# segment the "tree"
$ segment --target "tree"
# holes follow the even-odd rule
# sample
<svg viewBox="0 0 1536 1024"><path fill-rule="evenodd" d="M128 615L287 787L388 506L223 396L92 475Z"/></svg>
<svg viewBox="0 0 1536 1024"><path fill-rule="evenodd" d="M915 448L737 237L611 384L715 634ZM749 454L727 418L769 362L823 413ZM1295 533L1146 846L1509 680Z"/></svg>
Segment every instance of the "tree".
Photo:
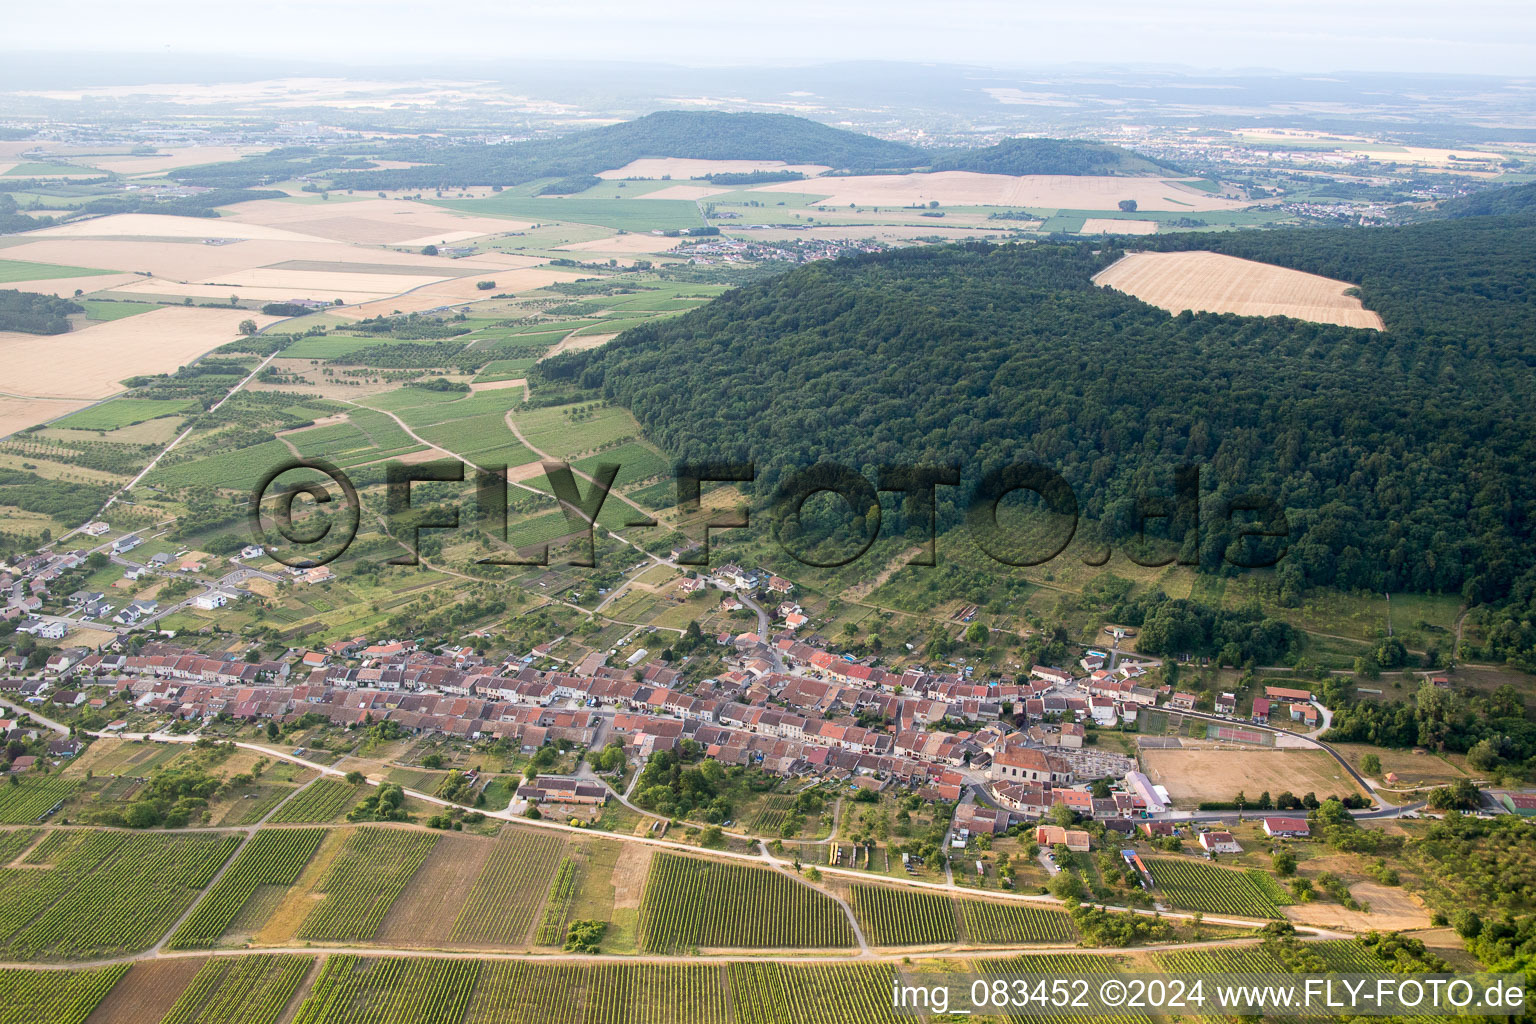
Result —
<svg viewBox="0 0 1536 1024"><path fill-rule="evenodd" d="M1295 873L1297 862L1295 854L1288 850L1281 850L1272 856L1272 866L1276 874L1282 877L1288 877Z"/></svg>
<svg viewBox="0 0 1536 1024"><path fill-rule="evenodd" d="M437 245L429 244L422 247L420 251L421 255L428 256L435 256L439 255L439 251Z"/></svg>
<svg viewBox="0 0 1536 1024"><path fill-rule="evenodd" d="M265 731L268 741L274 741L278 739L280 735L280 729L276 721L268 721Z"/></svg>
<svg viewBox="0 0 1536 1024"><path fill-rule="evenodd" d="M1136 199L1126 199L1118 201L1118 208L1123 212L1135 212L1138 207Z"/></svg>
<svg viewBox="0 0 1536 1024"><path fill-rule="evenodd" d="M1371 776L1379 776L1381 773L1381 764L1379 756L1373 753L1363 755L1361 762L1361 769L1364 774Z"/></svg>
<svg viewBox="0 0 1536 1024"><path fill-rule="evenodd" d="M972 622L967 628L965 634L965 640L972 645L978 645L984 643L988 637L988 630L981 622Z"/></svg>
<svg viewBox="0 0 1536 1024"><path fill-rule="evenodd" d="M246 319L241 321L238 328L239 332L242 336L254 336L258 330L257 324L251 319Z"/></svg>

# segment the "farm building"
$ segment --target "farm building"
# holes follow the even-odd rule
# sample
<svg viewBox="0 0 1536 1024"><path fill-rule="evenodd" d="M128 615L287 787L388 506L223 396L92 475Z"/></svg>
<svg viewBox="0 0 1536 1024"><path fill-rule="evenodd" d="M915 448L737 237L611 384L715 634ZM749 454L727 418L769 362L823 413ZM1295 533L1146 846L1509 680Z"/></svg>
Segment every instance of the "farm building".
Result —
<svg viewBox="0 0 1536 1024"><path fill-rule="evenodd" d="M1272 700L1310 702L1313 698L1311 691L1299 689L1274 686L1265 686L1265 696Z"/></svg>
<svg viewBox="0 0 1536 1024"><path fill-rule="evenodd" d="M1266 835L1270 837L1310 837L1310 827L1308 821L1303 818L1277 817L1265 817L1263 821L1263 827Z"/></svg>
<svg viewBox="0 0 1536 1024"><path fill-rule="evenodd" d="M1153 784L1148 776L1138 771L1126 773L1125 781L1138 802L1144 804L1147 811L1154 814L1166 810L1169 802L1165 790L1161 790Z"/></svg>
<svg viewBox="0 0 1536 1024"><path fill-rule="evenodd" d="M602 783L562 776L542 775L520 785L517 790L517 797L535 803L573 803L602 805L606 803L609 791Z"/></svg>

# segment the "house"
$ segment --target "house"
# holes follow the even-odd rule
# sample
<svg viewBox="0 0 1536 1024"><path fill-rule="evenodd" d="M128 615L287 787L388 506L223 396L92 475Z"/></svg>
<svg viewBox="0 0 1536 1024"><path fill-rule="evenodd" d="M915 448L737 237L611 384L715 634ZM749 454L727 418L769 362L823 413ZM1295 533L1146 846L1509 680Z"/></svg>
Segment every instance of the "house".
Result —
<svg viewBox="0 0 1536 1024"><path fill-rule="evenodd" d="M158 568L165 566L171 561L171 555L165 552L161 552L153 555L148 559L148 563L151 567Z"/></svg>
<svg viewBox="0 0 1536 1024"><path fill-rule="evenodd" d="M200 595L193 600L194 606L201 610L212 610L224 607L228 602L228 595L220 591L214 591Z"/></svg>
<svg viewBox="0 0 1536 1024"><path fill-rule="evenodd" d="M1091 837L1088 831L1064 828L1053 825L1043 825L1036 828L1036 842L1043 847L1053 847L1058 844L1064 844L1071 852L1089 852L1091 848Z"/></svg>
<svg viewBox="0 0 1536 1024"><path fill-rule="evenodd" d="M1217 713L1230 714L1236 710L1237 699L1234 693L1226 692L1222 692L1214 704L1214 708Z"/></svg>
<svg viewBox="0 0 1536 1024"><path fill-rule="evenodd" d="M770 577L768 584L768 589L776 593L785 594L790 593L794 588L794 583L775 575Z"/></svg>
<svg viewBox="0 0 1536 1024"><path fill-rule="evenodd" d="M1263 821L1263 829L1268 837L1297 837L1304 838L1310 836L1310 827L1308 821L1303 818L1281 817L1265 817Z"/></svg>
<svg viewBox="0 0 1536 1024"><path fill-rule="evenodd" d="M67 631L66 623L62 620L51 620L44 622L38 622L35 627L28 629L24 627L19 631L31 632L36 637L47 639L62 639Z"/></svg>
<svg viewBox="0 0 1536 1024"><path fill-rule="evenodd" d="M1175 824L1167 821L1145 821L1140 824L1141 831L1150 838L1165 838L1175 836L1177 832Z"/></svg>
<svg viewBox="0 0 1536 1024"><path fill-rule="evenodd" d="M1253 706L1251 714L1252 721L1257 724L1266 724L1269 722L1270 710L1270 700L1262 697L1256 697L1253 702Z"/></svg>
<svg viewBox="0 0 1536 1024"><path fill-rule="evenodd" d="M36 762L36 757L32 755L24 755L15 758L11 763L10 770L14 773L21 773L32 770Z"/></svg>
<svg viewBox="0 0 1536 1024"><path fill-rule="evenodd" d="M1242 847L1230 832L1222 831L1208 831L1200 834L1199 841L1202 848L1211 853L1242 853Z"/></svg>
<svg viewBox="0 0 1536 1024"><path fill-rule="evenodd" d="M1302 721L1308 725L1315 725L1318 720L1318 714L1315 705L1296 703L1290 706L1290 717L1292 721Z"/></svg>
<svg viewBox="0 0 1536 1024"><path fill-rule="evenodd" d="M82 528L82 532L88 535L97 537L102 536L109 531L109 527L107 523L100 521L96 521L87 524Z"/></svg>
<svg viewBox="0 0 1536 1024"><path fill-rule="evenodd" d="M1178 708L1184 710L1194 710L1198 699L1195 694L1184 692L1173 693L1169 703L1171 707Z"/></svg>
<svg viewBox="0 0 1536 1024"><path fill-rule="evenodd" d="M327 582L335 578L329 565L322 565L299 571L298 575L299 581L309 585Z"/></svg>
<svg viewBox="0 0 1536 1024"><path fill-rule="evenodd" d="M808 622L808 618L804 614L797 612L791 612L785 618L785 625L787 630L795 630L804 625Z"/></svg>
<svg viewBox="0 0 1536 1024"><path fill-rule="evenodd" d="M112 544L112 552L115 554L121 554L139 546L142 542L141 538L135 535L128 535L117 539Z"/></svg>
<svg viewBox="0 0 1536 1024"><path fill-rule="evenodd" d="M264 547L259 545L248 545L241 549L239 558L246 560L260 557L264 552Z"/></svg>

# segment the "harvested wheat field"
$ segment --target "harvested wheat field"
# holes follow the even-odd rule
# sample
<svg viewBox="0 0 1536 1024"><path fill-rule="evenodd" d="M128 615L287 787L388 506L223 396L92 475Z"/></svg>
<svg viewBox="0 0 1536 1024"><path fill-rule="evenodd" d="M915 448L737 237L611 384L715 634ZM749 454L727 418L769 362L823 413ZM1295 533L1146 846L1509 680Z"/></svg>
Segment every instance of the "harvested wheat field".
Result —
<svg viewBox="0 0 1536 1024"><path fill-rule="evenodd" d="M154 276L182 282L224 280L224 275L265 267L347 271L351 265L366 264L377 268L398 267L427 275L454 276L485 266L499 266L501 261L453 260L318 239L307 241L247 240L218 245L205 245L200 237L166 241L139 241L118 239L43 238L31 233L27 242L0 250L5 259L150 273Z"/></svg>
<svg viewBox="0 0 1536 1024"><path fill-rule="evenodd" d="M614 236L567 244L556 247L560 251L591 251L609 253L657 253L670 250L679 246L684 239L646 234L630 234L619 236Z"/></svg>
<svg viewBox="0 0 1536 1024"><path fill-rule="evenodd" d="M822 178L814 182L791 181L756 187L753 192L829 193L828 205L909 206L937 201L942 205L977 206L1020 206L1080 210L1115 210L1121 200L1134 199L1142 211L1186 212L1240 209L1249 204L1178 190L1163 179L1150 177L1043 175L1015 176L954 171L948 172Z"/></svg>
<svg viewBox="0 0 1536 1024"><path fill-rule="evenodd" d="M1380 330L1385 328L1378 314L1364 308L1358 298L1345 294L1350 284L1286 268L1206 251L1167 253L1131 253L1094 277L1095 283L1124 292L1173 313L1189 310L1256 316L1287 316L1308 321Z"/></svg>
<svg viewBox="0 0 1536 1024"><path fill-rule="evenodd" d="M683 185L675 185L639 196L640 199L671 199L695 201L730 192L735 190L731 187Z"/></svg>
<svg viewBox="0 0 1536 1024"><path fill-rule="evenodd" d="M94 403L93 399L50 399L0 394L0 439L17 431L73 413ZM19 385L13 380L0 381L0 387L15 387Z"/></svg>
<svg viewBox="0 0 1536 1024"><path fill-rule="evenodd" d="M1280 750L1260 748L1237 748L1229 749L1149 749L1139 752L1143 769L1153 782L1166 787L1175 805L1192 808L1201 801L1230 801L1240 792L1255 800L1265 791L1274 796L1287 790L1299 797L1310 792L1321 798L1360 792L1354 781L1330 755L1320 750Z"/></svg>
<svg viewBox="0 0 1536 1024"><path fill-rule="evenodd" d="M212 218L175 216L158 214L119 214L110 216L81 220L39 229L26 236L32 238L134 238L259 239L310 242L326 240L315 236L268 226L251 224L229 217Z"/></svg>
<svg viewBox="0 0 1536 1024"><path fill-rule="evenodd" d="M229 208L230 216L244 223L270 228L283 228L336 241L368 244L423 245L519 230L532 224L500 218L476 217L413 201L371 199L336 204L291 202L283 200L260 200L237 204Z"/></svg>
<svg viewBox="0 0 1536 1024"><path fill-rule="evenodd" d="M214 348L237 338L239 322L251 318L261 327L278 319L239 309L212 309L192 307L168 307L60 335L44 336L0 331L0 364L5 367L0 389L14 396L90 400L104 398L122 390L120 382L130 376L173 371ZM55 411L34 421L39 422L61 414Z"/></svg>
<svg viewBox="0 0 1536 1024"><path fill-rule="evenodd" d="M826 165L788 164L774 160L722 160L675 158L640 158L620 168L599 172L597 177L610 180L631 178L652 179L686 179L701 178L713 174L736 173L749 173L760 170L797 172L810 176L820 175L831 168Z"/></svg>
<svg viewBox="0 0 1536 1024"><path fill-rule="evenodd" d="M110 172L131 175L159 174L171 169L237 160L245 156L268 152L271 147L259 146L221 146L199 147L171 147L155 155L136 156L127 154L83 155L74 158L76 162Z"/></svg>
<svg viewBox="0 0 1536 1024"><path fill-rule="evenodd" d="M27 292L50 295L63 298L72 298L77 291L86 294L108 290L143 280L136 274L109 274L66 278L52 278L40 280L7 283L6 287L19 289Z"/></svg>
<svg viewBox="0 0 1536 1024"><path fill-rule="evenodd" d="M507 293L519 294L562 281L574 281L580 274L542 267L486 270L483 277L473 276L432 284L403 295L369 302L363 305L332 311L335 315L360 318L390 314L395 311L408 312L427 310L489 297L494 294ZM494 280L495 288L489 291L479 290L476 286L479 280Z"/></svg>
<svg viewBox="0 0 1536 1024"><path fill-rule="evenodd" d="M1125 220L1110 218L1086 218L1080 234L1097 234L1101 233L1138 235L1156 233L1158 225L1156 221L1136 220Z"/></svg>

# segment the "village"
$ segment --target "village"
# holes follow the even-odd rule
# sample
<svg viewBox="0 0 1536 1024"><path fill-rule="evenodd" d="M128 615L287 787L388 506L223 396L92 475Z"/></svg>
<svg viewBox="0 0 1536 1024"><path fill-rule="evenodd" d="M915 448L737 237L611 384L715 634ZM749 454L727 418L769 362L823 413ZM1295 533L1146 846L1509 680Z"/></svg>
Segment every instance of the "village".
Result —
<svg viewBox="0 0 1536 1024"><path fill-rule="evenodd" d="M102 735L196 730L219 722L282 726L320 721L347 731L387 722L402 735L439 737L468 744L500 743L527 754L549 745L596 751L617 742L632 764L691 743L709 759L804 785L827 781L956 805L953 830L960 842L1046 818L1056 806L1117 831L1170 829L1168 822L1200 817L1197 807L1180 806L1139 767L1135 747L1099 742L1100 736L1120 736L1148 713L1190 715L1218 745L1268 747L1312 743L1305 733L1271 727L1270 718L1314 732L1325 711L1310 691L1269 685L1240 719L1236 694L1222 693L1211 714L1196 711L1197 696L1150 680L1156 661L1111 650L1089 649L1070 667L1033 665L1026 676L977 681L964 672L892 671L796 638L806 618L793 598L794 583L766 571L730 565L679 582L682 591L719 587L723 609L741 609L744 601L777 599L778 633L724 632L711 639L722 651L726 670L694 684L664 661L610 665L602 652L557 669L542 668L549 645L493 664L469 647L430 649L417 641L360 637L292 651L282 660L212 655L140 631L92 648L59 647L38 666L12 654L4 667L6 695L42 714L84 716ZM543 776L526 784L532 802L591 802L594 792L570 796L575 781ZM1075 830L1062 840L1071 848L1087 841ZM1143 746L1180 742L1141 735Z"/></svg>

